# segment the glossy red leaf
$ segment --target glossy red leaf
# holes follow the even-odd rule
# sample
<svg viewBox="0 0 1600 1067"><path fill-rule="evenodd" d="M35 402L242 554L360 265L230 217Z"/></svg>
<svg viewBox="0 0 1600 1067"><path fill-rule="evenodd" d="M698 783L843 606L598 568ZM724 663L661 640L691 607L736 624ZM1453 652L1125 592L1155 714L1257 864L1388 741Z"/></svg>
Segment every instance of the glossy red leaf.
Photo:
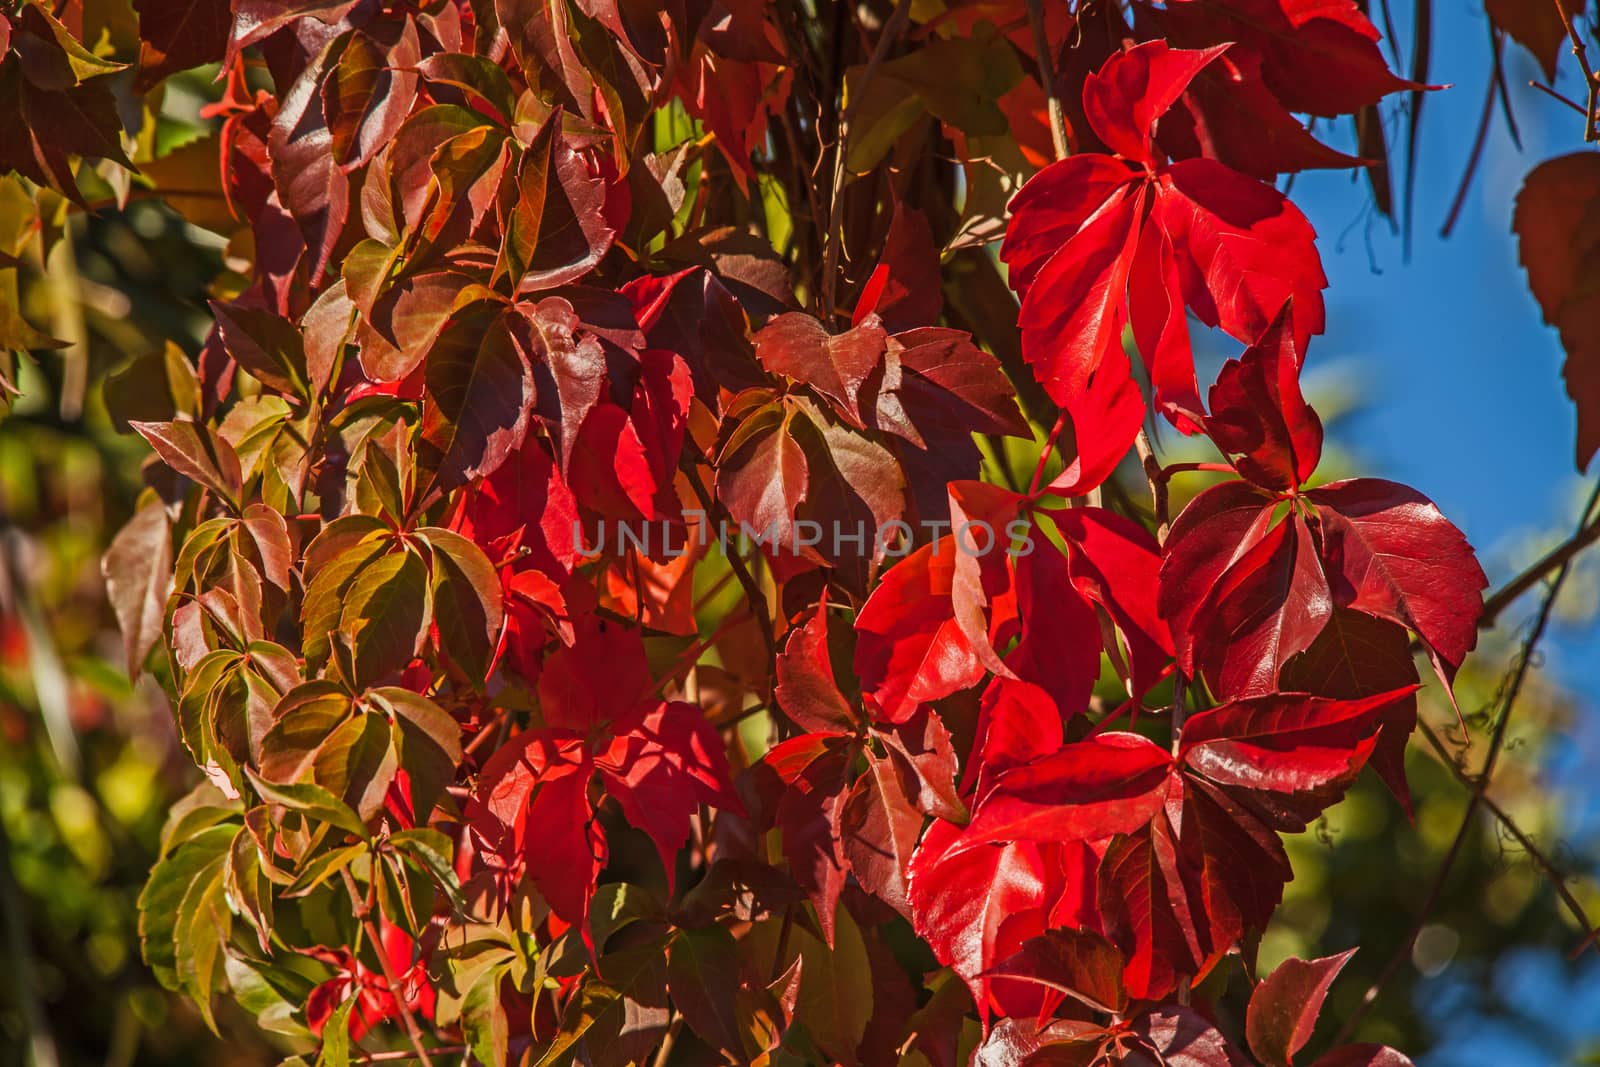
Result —
<svg viewBox="0 0 1600 1067"><path fill-rule="evenodd" d="M952 539L945 537L937 547L928 543L888 569L856 619L857 642L854 665L864 692L879 716L890 722L904 722L921 703L937 700L977 683L985 669L954 616L951 604L957 550Z"/></svg>
<svg viewBox="0 0 1600 1067"><path fill-rule="evenodd" d="M1158 119L1175 103L1198 73L1226 50L1226 45L1195 51L1171 49L1164 40L1148 41L1114 56L1097 72L1085 80L1083 92L1084 108L1089 124L1111 151L1127 159L1148 164L1157 162L1152 154L1152 133Z"/></svg>
<svg viewBox="0 0 1600 1067"><path fill-rule="evenodd" d="M1448 684L1465 656L1475 645L1486 577L1465 537L1426 497L1407 487L1379 479L1357 479L1324 485L1306 494L1316 507L1321 527L1322 552L1334 603L1396 622L1421 637L1442 679Z"/></svg>
<svg viewBox="0 0 1600 1067"><path fill-rule="evenodd" d="M1263 336L1237 360L1229 360L1220 371L1209 395L1210 416L1205 420L1205 430L1222 453L1238 456L1234 464L1241 474L1267 490L1293 490L1309 478L1320 458L1323 439L1321 420L1303 398L1298 380L1302 356L1294 343L1291 326L1292 310L1286 306Z"/></svg>
<svg viewBox="0 0 1600 1067"><path fill-rule="evenodd" d="M1046 899L1048 874L1038 846L1027 842L962 848L961 828L940 819L928 829L910 865L908 890L916 932L929 944L940 961L952 967L967 984L985 1015L989 1007L988 982L980 976L1045 928L1042 908Z"/></svg>
<svg viewBox="0 0 1600 1067"><path fill-rule="evenodd" d="M1165 750L1137 734L1105 733L1082 742L1066 745L1057 752L1002 773L977 807L956 851L985 843L1019 841L1054 842L1091 841L1138 831L1162 808L1168 794L1172 757Z"/></svg>

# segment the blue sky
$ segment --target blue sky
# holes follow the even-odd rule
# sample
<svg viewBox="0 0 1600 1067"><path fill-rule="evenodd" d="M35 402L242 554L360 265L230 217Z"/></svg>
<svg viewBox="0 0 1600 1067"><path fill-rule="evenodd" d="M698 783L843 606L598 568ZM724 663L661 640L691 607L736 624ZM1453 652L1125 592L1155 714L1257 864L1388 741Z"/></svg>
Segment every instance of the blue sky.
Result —
<svg viewBox="0 0 1600 1067"><path fill-rule="evenodd" d="M1473 0L1436 1L1432 81L1453 86L1425 98L1411 258L1385 220L1374 216L1365 179L1338 172L1303 174L1290 192L1317 228L1328 286L1329 331L1311 344L1307 365L1313 396L1320 384L1356 396L1364 408L1337 426L1337 441L1356 455L1363 473L1395 479L1425 492L1468 534L1496 585L1528 559L1530 536L1570 526L1586 481L1574 466L1575 414L1560 377L1564 356L1556 332L1543 324L1520 265L1510 219L1523 176L1540 161L1583 148L1580 115L1526 85L1542 73L1529 54L1509 44L1506 71L1523 146L1519 153L1497 113L1474 184L1452 237L1438 236L1466 164L1489 76L1488 37L1481 5ZM1524 1067L1566 1063L1600 1033L1594 990L1600 966L1592 957L1573 979L1555 952L1531 949L1503 962L1491 976L1467 975L1452 967L1419 989L1419 1007L1438 1024L1443 1043L1423 1065L1514 1064ZM1587 664L1600 654L1600 627L1559 627L1547 649L1550 669L1570 685L1587 692ZM1593 769L1567 761L1550 769L1558 782L1585 784ZM1557 87L1579 97L1582 83L1568 54ZM1583 808L1596 809L1600 796L1585 786ZM1402 21L1399 32L1409 56L1409 27ZM1404 139L1397 115L1391 145Z"/></svg>
<svg viewBox="0 0 1600 1067"><path fill-rule="evenodd" d="M1444 240L1438 233L1461 178L1480 113L1489 67L1485 20L1476 5L1447 0L1437 15L1432 81L1453 86L1425 97L1412 255L1406 262L1401 239L1373 212L1365 179L1345 172L1313 172L1298 177L1290 193L1316 226L1329 284L1329 329L1310 349L1307 372L1353 385L1367 407L1344 426L1340 441L1370 463L1371 471L1412 485L1434 498L1503 577L1508 562L1495 556L1518 533L1568 524L1581 479L1573 463L1575 416L1561 379L1562 351L1556 332L1543 324L1520 265L1510 225L1515 196L1528 169L1545 159L1582 148L1580 116L1526 84L1540 73L1537 64L1515 44L1507 50L1507 74L1524 145L1519 154L1498 114L1472 190L1453 236ZM1395 115L1392 142L1402 141L1401 116Z"/></svg>

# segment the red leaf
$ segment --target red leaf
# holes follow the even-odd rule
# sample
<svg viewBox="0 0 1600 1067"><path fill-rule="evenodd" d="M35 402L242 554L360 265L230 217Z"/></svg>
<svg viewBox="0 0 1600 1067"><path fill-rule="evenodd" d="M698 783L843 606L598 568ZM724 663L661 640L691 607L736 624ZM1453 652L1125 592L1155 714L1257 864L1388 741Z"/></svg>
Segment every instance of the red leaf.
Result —
<svg viewBox="0 0 1600 1067"><path fill-rule="evenodd" d="M1017 407L1014 388L996 358L978 347L966 332L938 327L923 327L892 335L888 341L886 372L872 422L876 427L904 437L919 447L941 449L948 438L964 443L972 432L1028 436L1027 426ZM898 382L892 370L898 365Z"/></svg>
<svg viewBox="0 0 1600 1067"><path fill-rule="evenodd" d="M1333 603L1311 530L1299 513L1292 513L1241 554L1216 581L1192 616L1189 630L1177 635L1179 661L1186 673L1203 671L1215 694L1224 698L1253 695L1276 690L1279 671L1286 660L1309 647L1331 616Z"/></svg>
<svg viewBox="0 0 1600 1067"><path fill-rule="evenodd" d="M178 3L136 0L134 7L139 16L140 55L138 76L135 82L135 92L144 93L169 74L222 59L226 48L233 20L227 0L184 0Z"/></svg>
<svg viewBox="0 0 1600 1067"><path fill-rule="evenodd" d="M1166 1067L1251 1067L1249 1059L1232 1045L1213 1023L1193 1009L1177 1005L1162 1005L1141 1016L1131 1028L1153 1047Z"/></svg>
<svg viewBox="0 0 1600 1067"><path fill-rule="evenodd" d="M807 314L792 311L776 317L753 337L756 357L768 371L811 386L834 403L835 407L857 427L864 425L859 400L862 387L883 361L886 338L881 322L871 317L842 334L830 335L819 320Z"/></svg>
<svg viewBox="0 0 1600 1067"><path fill-rule="evenodd" d="M1064 406L1070 419L1075 454L1064 470L1048 486L1050 492L1065 496L1082 495L1104 483L1112 474L1131 446L1143 422L1145 411L1144 398L1132 377L1130 364L1122 360L1110 360L1101 363L1092 373L1082 392L1071 397ZM1181 320L1181 305L1176 308Z"/></svg>
<svg viewBox="0 0 1600 1067"><path fill-rule="evenodd" d="M1270 181L1278 174L1318 168L1347 168L1361 165L1363 161L1323 144L1282 104L1263 80L1261 56L1247 46L1235 46L1199 73L1178 105L1166 114L1157 132L1158 143L1172 158L1208 157L1261 180ZM1150 9L1140 7L1137 14L1145 16Z"/></svg>
<svg viewBox="0 0 1600 1067"><path fill-rule="evenodd" d="M1152 40L1111 57L1099 71L1085 80L1083 94L1085 114L1091 127L1111 151L1130 160L1148 164L1157 162L1152 152L1152 133L1157 121L1185 91L1196 75L1227 49L1226 44L1201 51L1174 50L1164 41Z"/></svg>
<svg viewBox="0 0 1600 1067"><path fill-rule="evenodd" d="M593 767L580 741L541 731L526 731L494 753L480 772L478 789L468 809L467 818L485 856L492 857L492 866L504 872L510 886L521 877L530 877L557 916L579 927L586 941L589 937L587 916L596 881L609 853L603 832L588 806L588 787Z"/></svg>
<svg viewBox="0 0 1600 1067"><path fill-rule="evenodd" d="M1247 478L1270 490L1293 490L1309 478L1320 458L1323 439L1321 420L1303 398L1298 380L1302 358L1294 343L1290 327L1291 309L1286 306L1266 333L1238 359L1226 362L1209 394L1211 414L1205 421L1205 430L1222 453L1240 456L1234 466Z"/></svg>
<svg viewBox="0 0 1600 1067"><path fill-rule="evenodd" d="M1165 750L1137 734L1108 733L1064 747L1052 754L1001 774L977 807L956 851L984 843L1022 841L1055 842L1092 841L1139 830L1160 810L1168 794L1172 758Z"/></svg>
<svg viewBox="0 0 1600 1067"><path fill-rule="evenodd" d="M576 623L573 643L558 648L546 659L538 680L539 707L547 726L586 734L606 726L616 733L632 732L646 711L641 705L653 687L639 630L587 614Z"/></svg>
<svg viewBox="0 0 1600 1067"><path fill-rule="evenodd" d="M837 831L843 856L863 888L909 918L912 914L907 894L905 873L923 826L923 816L909 803L894 765L888 760L871 757L865 772L856 781L839 809Z"/></svg>
<svg viewBox="0 0 1600 1067"><path fill-rule="evenodd" d="M778 706L785 716L805 731L852 732L857 725L857 712L838 688L829 648L828 601L825 592L804 623L792 628L776 664L777 686L775 696Z"/></svg>
<svg viewBox="0 0 1600 1067"><path fill-rule="evenodd" d="M1569 40L1562 17L1563 9L1569 17L1581 17L1585 6L1582 0L1565 0L1543 4L1529 4L1514 0L1485 0L1484 8L1491 20L1531 53L1539 62L1547 81L1554 81L1559 56L1569 48Z"/></svg>
<svg viewBox="0 0 1600 1067"><path fill-rule="evenodd" d="M1047 874L1039 847L1027 842L964 848L960 827L941 820L930 826L910 864L908 890L916 932L929 944L940 961L950 966L969 986L984 1015L992 1005L982 973L1019 948L1024 941L1043 932Z"/></svg>
<svg viewBox="0 0 1600 1067"><path fill-rule="evenodd" d="M1354 0L1218 0L1206 3L1186 2L1167 5L1159 24L1173 42L1189 48L1227 42L1236 42L1262 56L1262 77L1286 110L1328 117L1349 114L1395 91L1422 88L1391 74L1378 47L1379 34Z"/></svg>
<svg viewBox="0 0 1600 1067"><path fill-rule="evenodd" d="M1125 1009L1126 997L1121 985L1122 958L1120 953L1100 935L1087 931L1056 929L1025 942L1020 950L996 964L985 976L991 979L1001 978L1040 985L1075 998L1097 1012L1121 1013Z"/></svg>
<svg viewBox="0 0 1600 1067"><path fill-rule="evenodd" d="M1312 646L1286 664L1278 680L1284 689L1349 700L1416 685L1418 677L1405 629L1395 624L1360 612L1339 608ZM1417 721L1417 703L1414 695L1390 704L1383 713L1379 737L1369 762L1408 813L1412 810L1404 763L1405 748Z"/></svg>
<svg viewBox="0 0 1600 1067"><path fill-rule="evenodd" d="M1180 761L1220 785L1286 795L1338 792L1350 783L1369 757L1384 711L1414 694L1416 685L1353 700L1337 700L1300 694L1275 694L1233 702L1191 716L1184 724Z"/></svg>
<svg viewBox="0 0 1600 1067"><path fill-rule="evenodd" d="M1311 1038L1324 1000L1334 980L1356 950L1351 949L1337 955L1309 961L1292 958L1286 960L1256 986L1249 1001L1246 1022L1246 1034L1251 1051L1269 1067L1289 1067L1294 1056Z"/></svg>
<svg viewBox="0 0 1600 1067"><path fill-rule="evenodd" d="M794 546L798 540L794 527L795 510L808 494L809 468L805 451L790 430L796 414L788 404L773 402L755 409L736 424L717 457L716 496L725 504L732 518L766 541L772 549Z"/></svg>
<svg viewBox="0 0 1600 1067"><path fill-rule="evenodd" d="M1189 909L1187 893L1178 870L1178 857L1163 814L1147 830L1115 839L1099 867L1098 898L1106 933L1124 954L1123 985L1132 997L1158 1000L1173 990L1183 978L1198 975L1205 954Z"/></svg>
<svg viewBox="0 0 1600 1067"><path fill-rule="evenodd" d="M947 537L918 549L888 570L856 619L857 645L853 663L864 692L886 722L905 722L921 703L934 701L977 683L985 670L954 617L951 600L957 551L953 539Z"/></svg>
<svg viewBox="0 0 1600 1067"><path fill-rule="evenodd" d="M1487 579L1465 538L1426 497L1407 487L1378 479L1357 479L1324 485L1305 495L1316 505L1321 524L1322 553L1335 604L1391 620L1415 632L1424 642L1440 678L1448 685L1467 652L1476 646L1478 620Z"/></svg>
<svg viewBox="0 0 1600 1067"><path fill-rule="evenodd" d="M1160 569L1156 607L1161 618L1169 624L1180 662L1193 666L1195 621L1212 589L1227 570L1266 536L1273 499L1245 481L1234 481L1212 487L1196 495L1172 523Z"/></svg>
<svg viewBox="0 0 1600 1067"><path fill-rule="evenodd" d="M425 389L421 433L424 444L418 459L433 472L438 487L448 489L494 473L525 438L536 389L529 355L521 346L503 314L491 308L451 323L434 343L425 365Z"/></svg>
<svg viewBox="0 0 1600 1067"><path fill-rule="evenodd" d="M965 765L961 792L981 798L988 793L997 776L1010 769L1053 754L1064 745L1062 711L1044 689L1030 682L1004 678L994 678L983 693L973 747Z"/></svg>
<svg viewBox="0 0 1600 1067"><path fill-rule="evenodd" d="M877 315L886 330L893 332L932 325L943 309L942 282L938 251L925 215L896 198L893 214L878 262L862 291L852 316L852 326L860 326L871 315Z"/></svg>
<svg viewBox="0 0 1600 1067"><path fill-rule="evenodd" d="M1293 334L1296 347L1303 351L1308 337L1324 329L1324 305L1321 291L1327 284L1315 245L1315 232L1302 213L1278 190L1209 159L1180 161L1161 171L1155 184L1152 222L1161 226L1173 243L1185 302L1204 324L1220 328L1240 342L1251 343L1261 336L1287 302L1293 299Z"/></svg>
<svg viewBox="0 0 1600 1067"><path fill-rule="evenodd" d="M312 284L319 283L344 230L349 211L349 181L333 155L333 136L324 119L320 87L323 79L338 60L338 47L330 47L300 73L288 90L272 123L268 144L273 179L281 201L298 224L310 256Z"/></svg>
<svg viewBox="0 0 1600 1067"><path fill-rule="evenodd" d="M1157 541L1143 526L1113 512L1096 508L1075 508L1053 513L1053 519L1067 545L1068 573L1077 592L1109 616L1127 649L1129 678L1136 696L1141 696L1159 680L1172 653L1173 644L1167 625L1157 613L1157 595L1162 565Z"/></svg>
<svg viewBox="0 0 1600 1067"><path fill-rule="evenodd" d="M852 761L859 750L854 739L835 734L812 733L789 739L768 750L759 766L769 768L783 788L773 814L775 826L781 831L783 852L793 878L811 897L825 935L831 944L838 901L846 880L846 863L837 831L840 807L846 798Z"/></svg>
<svg viewBox="0 0 1600 1067"><path fill-rule="evenodd" d="M675 880L676 856L688 839L692 820L702 804L738 813L742 807L732 791L723 739L698 706L679 702L662 703L627 734L617 737L595 762L610 794L616 797L630 825L645 832L658 847L670 892Z"/></svg>

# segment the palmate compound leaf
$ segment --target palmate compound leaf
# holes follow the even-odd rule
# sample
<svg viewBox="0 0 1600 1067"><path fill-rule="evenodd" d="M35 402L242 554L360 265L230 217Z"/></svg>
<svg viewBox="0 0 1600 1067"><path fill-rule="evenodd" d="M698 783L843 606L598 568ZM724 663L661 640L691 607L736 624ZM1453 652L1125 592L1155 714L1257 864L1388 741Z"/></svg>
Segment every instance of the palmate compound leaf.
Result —
<svg viewBox="0 0 1600 1067"><path fill-rule="evenodd" d="M926 834L910 866L910 896L916 925L940 958L970 983L981 1004L998 992L987 973L1028 938L1059 925L1087 926L1104 932L1122 953L1122 980L1130 996L1159 999L1183 977L1197 979L1247 934L1264 928L1291 873L1277 833L1298 831L1343 793L1371 756L1388 710L1412 696L1414 685L1359 700L1340 701L1302 694L1278 694L1234 702L1190 717L1178 757L1139 735L1109 733L1047 751L998 775L978 800L967 828L940 821ZM1016 943L1005 942L1004 932L1022 932Z"/></svg>
<svg viewBox="0 0 1600 1067"><path fill-rule="evenodd" d="M1323 329L1323 275L1311 225L1288 200L1270 186L1210 159L1190 159L1167 165L1149 163L1147 114L1156 119L1210 54L1190 59L1157 40L1114 55L1086 86L1085 97L1097 103L1089 116L1100 134L1136 154L1130 159L1082 154L1044 168L1015 198L1002 256L1011 269L1010 282L1020 295L1024 354L1053 398L1065 406L1083 393L1098 366L1122 358L1122 330L1128 324L1144 342L1140 351L1156 387L1156 403L1181 429L1194 407L1192 357L1181 319L1183 309L1164 285L1129 285L1130 278L1172 279L1184 304L1200 320L1249 344L1263 332L1286 302L1293 301L1293 332L1297 344Z"/></svg>
<svg viewBox="0 0 1600 1067"><path fill-rule="evenodd" d="M1197 495L1175 521L1164 551L1157 608L1171 627L1180 666L1186 673L1203 672L1216 693L1224 698L1272 692L1285 663L1309 649L1338 610L1348 609L1397 624L1419 635L1446 686L1475 642L1486 578L1465 538L1426 497L1406 487L1378 479L1353 479L1288 496L1294 504L1284 511L1282 499L1242 481L1222 483Z"/></svg>

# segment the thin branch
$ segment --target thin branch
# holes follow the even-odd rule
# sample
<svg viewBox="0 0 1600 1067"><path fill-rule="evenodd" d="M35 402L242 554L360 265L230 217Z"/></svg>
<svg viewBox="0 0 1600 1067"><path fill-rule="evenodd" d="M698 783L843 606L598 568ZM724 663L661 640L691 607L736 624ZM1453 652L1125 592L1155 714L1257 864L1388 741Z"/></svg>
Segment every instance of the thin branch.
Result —
<svg viewBox="0 0 1600 1067"><path fill-rule="evenodd" d="M1135 450L1141 461L1151 494L1153 512L1157 526L1157 540L1164 545L1170 529L1168 490L1168 473L1156 458L1149 437L1142 427L1138 432L1134 444Z"/></svg>
<svg viewBox="0 0 1600 1067"><path fill-rule="evenodd" d="M1346 1043L1380 992L1411 956L1416 940L1436 905L1451 871L1472 831L1478 810L1486 801L1485 794L1503 748L1514 708L1534 658L1535 651L1546 631L1560 593L1570 573L1573 554L1568 554L1556 570L1528 634L1523 643L1498 701L1500 712L1491 734L1489 748L1457 831L1436 873L1422 904L1405 937L1363 997L1362 1002L1343 1024L1335 1043ZM1578 537L1588 528L1596 506L1600 504L1600 483L1597 484L1581 514Z"/></svg>
<svg viewBox="0 0 1600 1067"><path fill-rule="evenodd" d="M341 873L357 917L370 942L380 965L381 972L400 1012L403 1024L416 1058L426 1067L432 1067L432 1062L423 1039L423 1034L414 1014L406 1003L402 985L395 974L376 924L371 917L371 909L361 897L353 877L347 868L341 868Z"/></svg>
<svg viewBox="0 0 1600 1067"><path fill-rule="evenodd" d="M1527 84L1531 87L1544 93L1548 96L1571 109L1580 115L1585 114L1583 106L1551 88L1535 80L1530 80Z"/></svg>
<svg viewBox="0 0 1600 1067"><path fill-rule="evenodd" d="M1062 102L1056 90L1053 63L1054 58L1050 51L1042 0L1027 0L1029 21L1036 49L1039 80L1047 103L1054 152L1057 160L1064 159L1071 154Z"/></svg>
<svg viewBox="0 0 1600 1067"><path fill-rule="evenodd" d="M845 164L851 122L873 79L890 51L909 23L912 5L911 0L897 0L895 8L878 39L853 96L845 103L835 138L832 182L826 232L820 293L824 320L831 320L834 310L840 248L842 244L842 195L845 179Z"/></svg>
<svg viewBox="0 0 1600 1067"><path fill-rule="evenodd" d="M1585 130L1585 142L1600 140L1600 116L1596 116L1600 100L1600 83L1589 63L1584 42L1575 25L1564 0L1552 0L1572 45L1572 51L1582 71L1588 91Z"/></svg>
<svg viewBox="0 0 1600 1067"><path fill-rule="evenodd" d="M1517 841L1534 865L1540 869L1570 912L1585 932L1584 947L1599 933L1582 906L1567 887L1566 877L1501 806L1485 792L1488 783L1467 774L1434 729L1426 723L1419 723L1419 730L1454 776L1470 793L1479 795L1480 801Z"/></svg>
<svg viewBox="0 0 1600 1067"><path fill-rule="evenodd" d="M775 668L777 656L777 642L770 610L766 596L747 568L741 556L730 547L725 555L755 614L769 657L769 669ZM708 517L720 520L728 517L725 507L708 491L695 468L692 459L681 467Z"/></svg>
<svg viewBox="0 0 1600 1067"><path fill-rule="evenodd" d="M1479 629L1492 629L1502 612L1551 572L1565 566L1579 553L1600 539L1600 519L1581 528L1569 539L1550 551L1485 599L1479 623Z"/></svg>

